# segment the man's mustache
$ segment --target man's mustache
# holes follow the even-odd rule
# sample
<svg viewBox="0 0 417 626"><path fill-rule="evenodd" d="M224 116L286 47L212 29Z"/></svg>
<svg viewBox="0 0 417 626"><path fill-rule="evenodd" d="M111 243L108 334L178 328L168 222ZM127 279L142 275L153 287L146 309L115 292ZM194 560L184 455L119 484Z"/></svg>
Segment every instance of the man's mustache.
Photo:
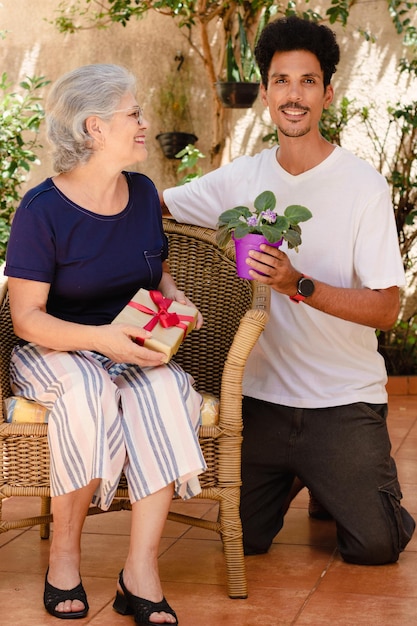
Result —
<svg viewBox="0 0 417 626"><path fill-rule="evenodd" d="M290 109L297 109L301 111L309 111L309 107L307 107L303 106L298 103L294 102L289 102L285 104L280 106L279 109L279 110Z"/></svg>

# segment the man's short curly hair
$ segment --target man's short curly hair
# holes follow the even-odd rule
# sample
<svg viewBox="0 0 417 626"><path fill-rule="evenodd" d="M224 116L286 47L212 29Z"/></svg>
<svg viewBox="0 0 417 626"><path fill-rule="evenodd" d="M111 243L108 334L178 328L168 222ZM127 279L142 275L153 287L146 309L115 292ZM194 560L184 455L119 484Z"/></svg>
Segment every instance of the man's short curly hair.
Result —
<svg viewBox="0 0 417 626"><path fill-rule="evenodd" d="M261 33L255 48L255 55L260 71L263 85L267 88L268 82L268 74L272 58L276 52L285 52L295 50L305 50L314 54L317 58L323 71L324 87L330 84L331 78L335 71L340 57L340 53L334 32L326 26L294 16L277 19L267 24Z"/></svg>

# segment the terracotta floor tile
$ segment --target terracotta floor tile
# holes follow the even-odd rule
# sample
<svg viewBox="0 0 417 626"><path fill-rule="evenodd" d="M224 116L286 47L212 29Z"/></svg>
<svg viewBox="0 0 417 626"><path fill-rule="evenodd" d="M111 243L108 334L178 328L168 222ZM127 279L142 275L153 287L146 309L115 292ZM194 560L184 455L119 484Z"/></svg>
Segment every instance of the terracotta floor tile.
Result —
<svg viewBox="0 0 417 626"><path fill-rule="evenodd" d="M285 517L283 529L279 533L273 542L279 544L323 546L333 548L336 546L336 533L334 521L323 521L315 520L310 518L306 509L302 508L299 509L292 506Z"/></svg>
<svg viewBox="0 0 417 626"><path fill-rule="evenodd" d="M249 595L247 600L231 600L227 594L227 576L222 544L216 533L169 521L165 525L161 545L159 563L165 596L177 612L182 626L304 626L415 626L417 622L417 533L412 539L397 564L379 567L361 567L344 563L335 549L336 543L334 523L311 520L308 515L309 492L304 488L294 500L286 517L284 528L276 538L269 554L245 558ZM0 533L0 626L57 626L57 620L45 612L42 602L44 579L49 553L49 542L40 540L38 527ZM90 605L89 617L77 621L77 626L134 626L133 617L119 615L112 610L118 573L123 564L128 547L131 514L128 510L88 517L82 539L83 555L82 574ZM389 426L403 494L403 504L417 519L417 396L395 396L390 399ZM3 501L4 513L8 519L38 515L40 510L40 498L10 498ZM218 504L210 500L196 499L185 503L176 499L172 504L172 510L213 520L217 518Z"/></svg>
<svg viewBox="0 0 417 626"><path fill-rule="evenodd" d="M391 396L389 399L390 416L396 415L398 411L404 411L412 416L417 417L417 395L406 395L402 396Z"/></svg>
<svg viewBox="0 0 417 626"><path fill-rule="evenodd" d="M417 484L409 484L401 481L401 490L403 497L402 504L413 516L417 521ZM416 452L417 455L417 449Z"/></svg>
<svg viewBox="0 0 417 626"><path fill-rule="evenodd" d="M11 541L3 546L0 551L0 573L2 577L7 573L14 576L17 573L45 574L48 562L49 554L49 542L40 539L38 532L34 532L27 530L16 537Z"/></svg>
<svg viewBox="0 0 417 626"><path fill-rule="evenodd" d="M40 575L25 572L14 574L12 578L7 580L2 576L0 583L0 601L1 605L0 622L1 626L57 626L57 619L47 613L43 606L44 574ZM113 601L115 593L115 580L109 580L96 578L91 580L87 577L83 577L83 581L88 597L90 608L88 616L84 619L77 620L77 626L88 624L91 617L101 611L102 607Z"/></svg>
<svg viewBox="0 0 417 626"><path fill-rule="evenodd" d="M40 511L41 499L38 497L27 497L23 498L5 498L2 502L2 518L9 520L18 519L40 515Z"/></svg>
<svg viewBox="0 0 417 626"><path fill-rule="evenodd" d="M398 563L380 566L360 566L346 563L338 556L329 567L320 584L320 590L327 593L360 593L372 595L391 596L402 598L413 598L417 608L417 553L405 551L401 554Z"/></svg>
<svg viewBox="0 0 417 626"><path fill-rule="evenodd" d="M20 529L18 530L12 530L2 533L0 533L0 547L7 544L20 535L24 532L26 531Z"/></svg>
<svg viewBox="0 0 417 626"><path fill-rule="evenodd" d="M406 603L400 598L393 596L382 596L334 593L330 594L319 591L314 593L305 607L294 623L298 626L413 626L417 623L417 606L410 602Z"/></svg>
<svg viewBox="0 0 417 626"><path fill-rule="evenodd" d="M414 458L402 458L396 455L395 459L397 467L398 475L400 483L406 483L413 484L417 486L417 450Z"/></svg>
<svg viewBox="0 0 417 626"><path fill-rule="evenodd" d="M269 589L259 594L252 592L246 600L232 600L225 596L222 589L215 586L200 585L196 587L188 584L181 586L181 597L177 597L175 606L180 620L180 626L196 626L200 624L206 626L290 626L305 600L305 593L296 590L278 589Z"/></svg>
<svg viewBox="0 0 417 626"><path fill-rule="evenodd" d="M131 511L123 510L88 516L85 522L83 532L85 534L100 534L111 535L113 534L130 536Z"/></svg>
<svg viewBox="0 0 417 626"><path fill-rule="evenodd" d="M162 580L166 581L203 584L223 585L225 589L224 593L227 595L226 584L227 584L226 571L226 566L221 542L216 541L187 539L185 538L172 545L170 549L159 558L160 573Z"/></svg>
<svg viewBox="0 0 417 626"><path fill-rule="evenodd" d="M309 493L307 489L308 488L303 488L297 495L294 499L291 504L291 508L301 508L306 509L308 508L309 498Z"/></svg>
<svg viewBox="0 0 417 626"><path fill-rule="evenodd" d="M417 449L417 436L412 436L414 437L407 436L407 438L401 442L401 444L395 455L395 458L402 457L411 459L415 457Z"/></svg>
<svg viewBox="0 0 417 626"><path fill-rule="evenodd" d="M305 601L306 594L298 591L275 589L269 590L260 597L256 596L243 600L232 600L224 594L224 589L216 585L211 585L187 583L167 583L164 587L167 599L177 613L180 626L284 626L290 626ZM111 604L102 610L100 614L89 622L92 626L133 626L133 620L125 622L129 618L118 616L111 608Z"/></svg>
<svg viewBox="0 0 417 626"><path fill-rule="evenodd" d="M392 437L396 436L396 437L400 436L404 438L408 436L412 430L416 420L416 415L410 415L405 412L400 410L397 415L393 416L389 414L387 422L390 435Z"/></svg>
<svg viewBox="0 0 417 626"><path fill-rule="evenodd" d="M246 562L247 577L249 588L253 593L265 586L269 587L304 590L314 588L325 572L334 558L333 549L294 545L290 546L274 544L267 554L247 557Z"/></svg>

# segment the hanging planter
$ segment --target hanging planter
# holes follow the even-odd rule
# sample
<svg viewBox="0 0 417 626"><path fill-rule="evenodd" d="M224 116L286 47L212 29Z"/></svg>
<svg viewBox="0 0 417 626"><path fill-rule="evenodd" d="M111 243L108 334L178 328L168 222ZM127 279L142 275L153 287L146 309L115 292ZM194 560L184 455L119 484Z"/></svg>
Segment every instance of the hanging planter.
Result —
<svg viewBox="0 0 417 626"><path fill-rule="evenodd" d="M244 82L235 82L216 82L216 91L224 107L229 108L251 108L257 98L259 91L260 83Z"/></svg>
<svg viewBox="0 0 417 626"><path fill-rule="evenodd" d="M259 93L260 81L260 74L259 69L256 63L254 52L249 42L242 15L238 12L237 15L237 23L230 33L226 43L225 60L225 65L224 70L221 75L221 79L215 83L217 94L224 107L229 108L250 108L254 103Z"/></svg>
<svg viewBox="0 0 417 626"><path fill-rule="evenodd" d="M189 144L194 144L199 139L194 134L182 132L165 132L157 135L156 138L159 142L166 158L173 159L178 157L175 156Z"/></svg>

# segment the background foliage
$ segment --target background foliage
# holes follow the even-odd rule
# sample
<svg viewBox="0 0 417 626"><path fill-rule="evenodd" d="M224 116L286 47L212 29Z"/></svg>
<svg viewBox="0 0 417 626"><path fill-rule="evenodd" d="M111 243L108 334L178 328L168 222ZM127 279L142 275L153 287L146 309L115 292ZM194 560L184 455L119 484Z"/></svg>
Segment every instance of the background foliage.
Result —
<svg viewBox="0 0 417 626"><path fill-rule="evenodd" d="M139 19L153 11L175 20L189 47L200 59L206 74L206 93L211 94L213 112L212 121L212 139L209 157L213 168L221 163L228 131L223 108L215 87L226 66L228 43L233 42L234 57L240 58L239 28L243 29L249 45L253 47L259 22L267 23L271 16L298 14L309 20L347 25L352 8L359 0L324 0L322 15L311 8L309 0L269 0L249 2L242 0L183 0L76 0L70 4L65 0L58 4L58 16L54 22L60 31L73 33L80 29L93 28L103 29L115 24L130 28L134 18ZM411 53L403 59L404 67L417 63L414 53L417 39L417 33L412 21L416 11L417 2L402 0L385 0L388 11L397 32ZM365 39L372 40L372 34L358 25L357 29Z"/></svg>
<svg viewBox="0 0 417 626"><path fill-rule="evenodd" d="M359 32L365 41L373 42L373 34L351 19L352 10L359 0L321 0L320 12L313 10L309 0L249 2L242 1L216 2L208 0L179 1L103 0L76 0L57 3L57 12L54 24L63 32L118 26L133 28L136 21L151 11L175 21L185 45L201 62L207 80L203 95L212 94L212 117L199 121L212 129L212 142L206 163L210 162L210 169L218 166L222 159L223 150L231 128L218 101L214 84L220 78L225 67L227 44L232 44L234 52L239 57L239 16L249 45L253 47L259 23L277 15L299 14L308 19L349 27L349 33ZM377 167L386 177L391 189L400 245L408 278L408 288L402 295L401 321L393 331L380 334L381 351L386 347L390 373L402 373L406 369L417 372L416 341L416 275L416 245L417 229L416 206L416 139L417 127L416 102L397 102L389 106L387 128L380 129L380 103L370 102L360 106L353 100L343 98L323 117L322 132L333 142L342 144L345 130L353 123L361 123L371 141ZM11 93L5 73L2 78L0 112L2 117L0 143L0 256L4 252L11 216L20 198L21 187L29 170L37 161L36 154L41 154L38 132L43 115L39 93L46 81L41 77L27 78L19 89ZM417 3L399 0L383 0L403 47L403 54L397 71L415 80L417 76L416 30L415 23ZM198 163L202 156L198 149L192 147L182 155L178 177L183 182L202 174ZM272 142L276 132L272 131L267 139ZM13 106L12 123L9 116Z"/></svg>
<svg viewBox="0 0 417 626"><path fill-rule="evenodd" d="M20 200L21 185L25 180L30 169L37 161L36 153L40 150L41 146L38 140L39 128L44 115L39 92L48 82L44 77L29 77L24 81L20 83L21 92L11 92L7 74L3 72L0 83L0 137L0 264L4 259L6 247L9 238L11 218Z"/></svg>

